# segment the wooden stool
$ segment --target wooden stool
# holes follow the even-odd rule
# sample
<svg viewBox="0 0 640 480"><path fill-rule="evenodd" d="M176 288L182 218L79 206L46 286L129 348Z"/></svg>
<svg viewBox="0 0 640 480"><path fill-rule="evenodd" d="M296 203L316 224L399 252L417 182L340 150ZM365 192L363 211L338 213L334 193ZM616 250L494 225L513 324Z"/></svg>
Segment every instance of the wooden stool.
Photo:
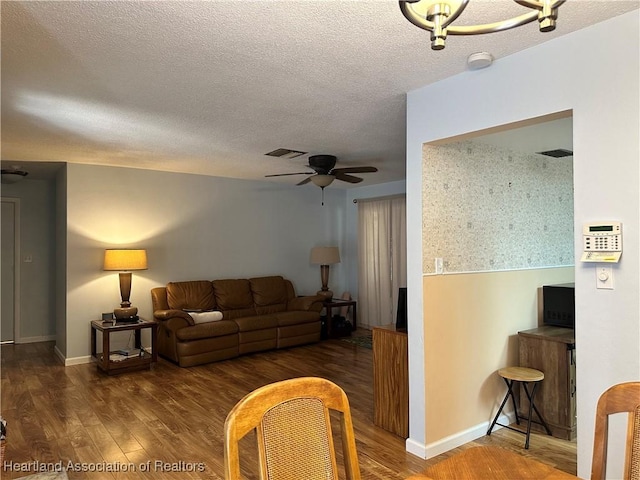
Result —
<svg viewBox="0 0 640 480"><path fill-rule="evenodd" d="M552 433L534 403L534 397L537 386L544 378L544 373L535 369L523 367L508 367L499 370L498 374L502 377L506 384L508 389L503 401L490 427L487 432L487 436L491 434L492 430L496 424L501 426L526 435L524 448L528 450L531 427L531 423L538 423L544 427L548 435ZM513 383L517 381L521 383L529 401L529 408L526 432L512 427L508 425L504 425L497 422L498 418L510 396L513 404L517 424L520 425L520 420L513 391ZM532 421L532 416L534 410L540 421ZM531 382L533 385L531 392L529 392L528 386Z"/></svg>

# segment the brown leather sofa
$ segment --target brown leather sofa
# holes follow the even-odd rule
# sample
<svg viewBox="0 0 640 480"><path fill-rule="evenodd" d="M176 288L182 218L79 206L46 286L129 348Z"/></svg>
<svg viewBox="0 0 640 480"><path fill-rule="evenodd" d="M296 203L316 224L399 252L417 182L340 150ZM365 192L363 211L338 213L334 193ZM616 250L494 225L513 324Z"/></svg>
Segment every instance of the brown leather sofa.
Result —
<svg viewBox="0 0 640 480"><path fill-rule="evenodd" d="M236 357L243 354L316 342L320 340L321 324L322 296L297 297L291 282L280 276L270 276L257 278L171 282L165 287L158 287L151 290L153 308L155 320L159 323L157 347L160 355L177 363L183 368ZM211 312L210 317L221 316L222 320L199 323L194 320L200 314L194 312Z"/></svg>

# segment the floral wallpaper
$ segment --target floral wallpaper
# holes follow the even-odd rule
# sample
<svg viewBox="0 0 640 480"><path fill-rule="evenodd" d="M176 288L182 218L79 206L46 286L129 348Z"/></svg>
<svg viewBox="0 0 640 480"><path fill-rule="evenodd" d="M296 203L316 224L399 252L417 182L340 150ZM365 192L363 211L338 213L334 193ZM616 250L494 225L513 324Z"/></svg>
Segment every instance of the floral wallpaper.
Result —
<svg viewBox="0 0 640 480"><path fill-rule="evenodd" d="M435 257L443 258L444 272L470 272L535 268L555 266L569 266L574 264L573 207L573 157L555 158L513 151L471 141L463 141L440 146L423 145L423 273L435 273Z"/></svg>

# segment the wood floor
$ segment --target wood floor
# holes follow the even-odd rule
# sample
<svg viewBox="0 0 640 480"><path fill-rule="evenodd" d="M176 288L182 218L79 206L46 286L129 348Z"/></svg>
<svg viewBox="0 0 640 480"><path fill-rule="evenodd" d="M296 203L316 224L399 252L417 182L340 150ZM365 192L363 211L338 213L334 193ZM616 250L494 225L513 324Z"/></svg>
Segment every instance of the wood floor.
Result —
<svg viewBox="0 0 640 480"><path fill-rule="evenodd" d="M108 377L98 372L94 364L64 367L55 358L52 342L1 346L1 414L7 421L7 438L3 478L18 478L33 473L34 465L44 469L59 465L74 467L68 473L70 479L223 479L223 424L229 409L248 392L267 383L299 376L321 376L338 383L348 394L354 421L362 478L400 480L427 467L461 449L480 444L498 445L544 462L571 473L576 474L576 444L541 435L532 436L530 450L522 449L523 436L503 429L435 458L424 460L405 452L405 440L373 425L372 351L340 340L330 340L318 344L251 355L213 364L184 369L162 359L150 370ZM7 471L5 462L28 463L29 472ZM255 469L250 465L245 472L248 478L255 478ZM90 471L96 469L119 469L119 472Z"/></svg>

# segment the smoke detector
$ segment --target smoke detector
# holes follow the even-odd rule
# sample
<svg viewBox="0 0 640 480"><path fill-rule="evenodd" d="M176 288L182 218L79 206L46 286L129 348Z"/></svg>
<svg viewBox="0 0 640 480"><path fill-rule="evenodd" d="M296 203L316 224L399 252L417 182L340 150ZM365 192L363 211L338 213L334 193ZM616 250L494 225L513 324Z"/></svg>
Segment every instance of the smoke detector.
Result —
<svg viewBox="0 0 640 480"><path fill-rule="evenodd" d="M493 61L493 57L490 53L486 52L478 52L470 54L467 60L467 65L470 70L476 70L480 69L485 68L491 65Z"/></svg>

